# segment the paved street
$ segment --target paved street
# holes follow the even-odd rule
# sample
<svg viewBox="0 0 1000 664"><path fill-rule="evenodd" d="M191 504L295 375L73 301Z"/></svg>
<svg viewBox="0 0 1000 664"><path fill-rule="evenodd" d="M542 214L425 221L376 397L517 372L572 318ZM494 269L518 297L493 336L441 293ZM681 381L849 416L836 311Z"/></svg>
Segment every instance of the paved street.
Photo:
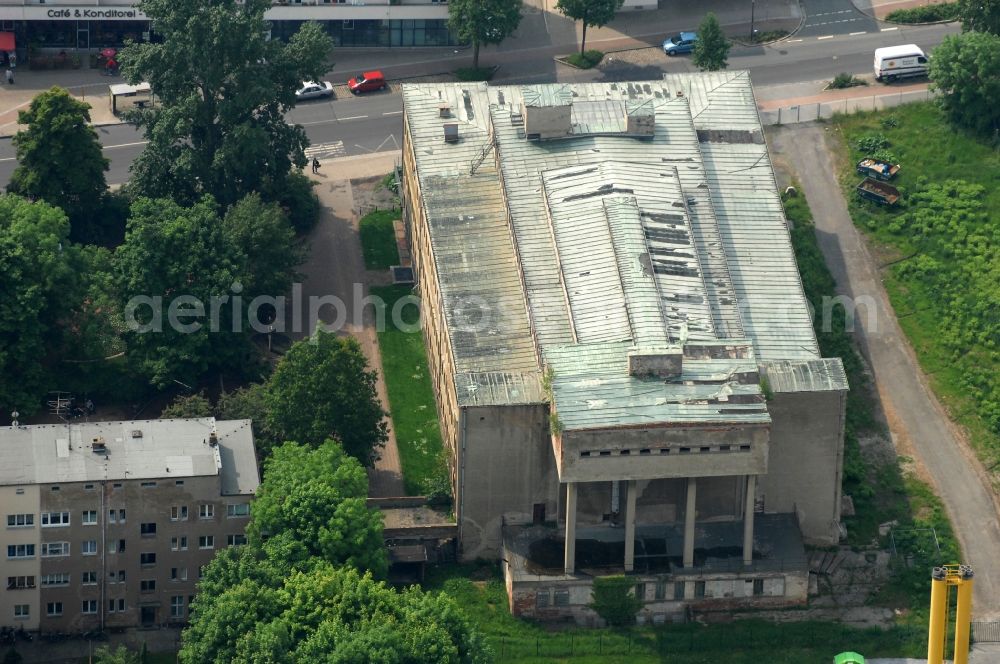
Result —
<svg viewBox="0 0 1000 664"><path fill-rule="evenodd" d="M876 21L862 13L852 4L851 0L804 0L805 20L801 29L795 36L801 38L848 34L862 32L876 32L880 31L880 25Z"/></svg>

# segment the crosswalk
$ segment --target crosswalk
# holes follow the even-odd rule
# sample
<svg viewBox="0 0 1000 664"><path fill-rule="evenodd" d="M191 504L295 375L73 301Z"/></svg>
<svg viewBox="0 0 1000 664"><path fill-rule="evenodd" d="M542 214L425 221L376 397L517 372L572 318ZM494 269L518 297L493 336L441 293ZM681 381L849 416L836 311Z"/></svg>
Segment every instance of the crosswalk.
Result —
<svg viewBox="0 0 1000 664"><path fill-rule="evenodd" d="M346 152L344 144L342 140L316 144L305 149L304 153L307 159L326 159L345 156Z"/></svg>

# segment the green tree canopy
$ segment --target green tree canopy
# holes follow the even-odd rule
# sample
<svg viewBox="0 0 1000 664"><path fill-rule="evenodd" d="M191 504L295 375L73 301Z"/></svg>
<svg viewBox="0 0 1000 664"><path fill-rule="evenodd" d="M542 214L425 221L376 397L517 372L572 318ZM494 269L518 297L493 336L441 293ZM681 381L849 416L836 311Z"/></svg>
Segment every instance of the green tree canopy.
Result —
<svg viewBox="0 0 1000 664"><path fill-rule="evenodd" d="M69 223L63 211L45 202L30 202L18 196L0 194L0 377L0 403L5 415L14 410L28 417L42 407L44 392L54 388L50 381L50 355L61 343L63 329L61 324L69 317L79 297L79 270L82 265L78 249L69 242Z"/></svg>
<svg viewBox="0 0 1000 664"><path fill-rule="evenodd" d="M193 606L190 628L186 628L179 660L188 664L218 664L268 662L273 664L397 662L402 663L476 663L489 661L490 651L456 604L444 594L427 594L415 588L399 592L350 567L336 568L325 561L285 575L274 574L272 570L244 575L237 583L218 584L219 594L206 593L204 584ZM234 567L229 557L222 564L218 555L206 570L205 579L214 578L216 565ZM265 561L264 566L273 568L275 564Z"/></svg>
<svg viewBox="0 0 1000 664"><path fill-rule="evenodd" d="M161 411L160 419L179 418L204 418L213 416L213 409L211 403L203 393L198 393L187 395L178 395Z"/></svg>
<svg viewBox="0 0 1000 664"><path fill-rule="evenodd" d="M268 407L267 425L278 440L293 440L316 446L332 436L341 444L346 452L367 466L377 458L378 450L388 439L386 417L376 391L376 372L368 369L367 361L357 341L351 337L341 338L332 333L317 331L312 338L295 343L278 364L268 383L266 402Z"/></svg>
<svg viewBox="0 0 1000 664"><path fill-rule="evenodd" d="M499 44L516 30L521 20L522 0L450 0L448 4L449 14L449 27L460 41L473 43L473 68L479 68L479 51L481 45Z"/></svg>
<svg viewBox="0 0 1000 664"><path fill-rule="evenodd" d="M247 292L278 297L288 292L295 274L294 268L302 261L303 256L295 240L294 232L281 209L275 203L264 203L259 195L253 192L238 202L227 211L222 221L224 231L240 248L242 255L242 264L240 270L245 276L244 286Z"/></svg>
<svg viewBox="0 0 1000 664"><path fill-rule="evenodd" d="M269 535L287 533L297 542L303 543L311 556L316 556L335 565L347 564L363 571L368 569L379 577L387 571L387 561L382 538L382 519L380 511L367 508L368 479L365 470L357 460L346 455L340 446L332 441L326 441L322 446L314 448L289 442L277 447L264 464L264 480L258 489L252 508L252 519L247 531L252 543L259 542Z"/></svg>
<svg viewBox="0 0 1000 664"><path fill-rule="evenodd" d="M558 0L555 7L570 19L582 21L583 26L580 53L584 53L585 47L587 27L602 27L613 19L617 11L623 4L625 0Z"/></svg>
<svg viewBox="0 0 1000 664"><path fill-rule="evenodd" d="M63 210L71 220L74 239L100 242L103 238L93 238L94 230L90 226L99 222L107 189L105 174L109 167L109 160L104 157L96 132L90 124L89 104L75 100L65 89L54 87L35 96L27 109L18 112L18 123L27 126L13 137L18 163L7 187L8 191L35 199L41 199Z"/></svg>
<svg viewBox="0 0 1000 664"><path fill-rule="evenodd" d="M303 151L308 142L303 127L287 125L284 113L295 104L294 93L303 80L318 79L326 70L331 41L317 23L305 23L287 44L269 38L264 12L272 7L270 0L141 0L138 6L155 25L162 42L129 44L120 54L122 75L131 83L148 80L157 97L157 107L134 115L149 143L133 165L130 187L137 195L156 198L167 197L189 204L210 193L222 206L229 206L255 190L276 201L291 169L306 165Z"/></svg>
<svg viewBox="0 0 1000 664"><path fill-rule="evenodd" d="M266 417L266 383L253 383L230 392L223 392L220 396L216 405L216 416L222 420L243 419L251 419L256 446L260 450L268 450L276 444L276 440L267 426Z"/></svg>
<svg viewBox="0 0 1000 664"><path fill-rule="evenodd" d="M94 662L97 664L141 664L142 660L140 653L134 652L123 646L119 646L113 650L109 646L105 645L98 648L94 653Z"/></svg>
<svg viewBox="0 0 1000 664"><path fill-rule="evenodd" d="M1000 0L958 0L959 10L958 14L962 24L963 31L973 31L989 33L1000 36Z"/></svg>
<svg viewBox="0 0 1000 664"><path fill-rule="evenodd" d="M935 88L941 92L940 103L952 121L979 133L992 135L1000 129L1000 105L996 104L1000 96L1000 36L981 32L969 32L958 35L948 35L934 51L930 63L930 77Z"/></svg>
<svg viewBox="0 0 1000 664"><path fill-rule="evenodd" d="M714 13L708 12L698 28L698 39L695 43L692 61L701 71L716 71L725 69L728 65L727 60L731 45L722 30L718 20Z"/></svg>

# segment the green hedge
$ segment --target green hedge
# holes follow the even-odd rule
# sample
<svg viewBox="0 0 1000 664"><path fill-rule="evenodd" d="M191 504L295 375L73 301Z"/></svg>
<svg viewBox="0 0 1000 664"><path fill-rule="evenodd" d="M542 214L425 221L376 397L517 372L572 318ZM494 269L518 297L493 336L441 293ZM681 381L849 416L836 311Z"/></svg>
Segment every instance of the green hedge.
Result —
<svg viewBox="0 0 1000 664"><path fill-rule="evenodd" d="M919 23L929 23L941 21L951 21L958 20L959 6L957 2L948 2L944 3L924 5L916 7L896 10L886 16L887 21L906 24Z"/></svg>

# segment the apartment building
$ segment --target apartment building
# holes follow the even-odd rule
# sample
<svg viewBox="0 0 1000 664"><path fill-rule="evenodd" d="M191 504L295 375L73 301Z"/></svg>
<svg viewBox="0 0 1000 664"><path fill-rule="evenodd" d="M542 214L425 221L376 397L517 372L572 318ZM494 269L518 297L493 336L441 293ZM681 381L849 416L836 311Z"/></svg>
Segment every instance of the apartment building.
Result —
<svg viewBox="0 0 1000 664"><path fill-rule="evenodd" d="M830 544L839 540L846 378L839 359L821 357L798 272L748 72L728 71L633 82L495 86L472 84L404 84L403 205L423 307L424 330L443 437L450 449L461 558L492 557L503 561L511 610L517 615L590 621L591 579L602 574L632 574L648 620L665 620L689 607L776 606L804 603L809 586L805 543Z"/></svg>
<svg viewBox="0 0 1000 664"><path fill-rule="evenodd" d="M152 626L185 622L201 569L220 548L244 543L250 502L259 482L250 420L219 421L203 418L0 427L0 582L0 625L50 632L75 632L112 627Z"/></svg>

